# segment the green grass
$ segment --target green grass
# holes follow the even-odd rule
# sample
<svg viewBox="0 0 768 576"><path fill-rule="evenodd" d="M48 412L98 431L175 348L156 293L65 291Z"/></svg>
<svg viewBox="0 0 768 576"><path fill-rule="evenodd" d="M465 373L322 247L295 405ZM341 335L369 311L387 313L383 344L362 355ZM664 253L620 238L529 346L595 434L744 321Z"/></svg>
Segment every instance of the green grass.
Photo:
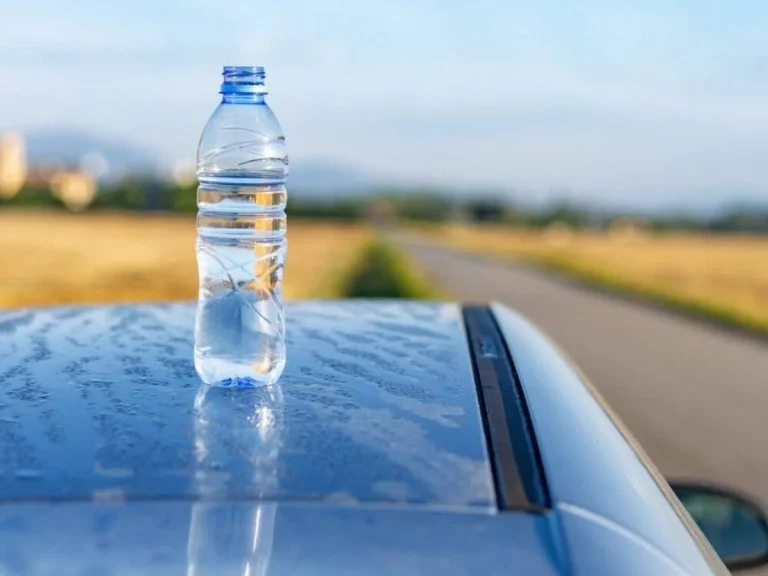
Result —
<svg viewBox="0 0 768 576"><path fill-rule="evenodd" d="M359 256L357 262L344 282L341 292L344 298L393 298L416 299L434 299L439 295L435 291L401 251L390 245L375 239L367 245Z"/></svg>
<svg viewBox="0 0 768 576"><path fill-rule="evenodd" d="M768 337L768 325L750 315L734 309L723 303L683 296L656 286L642 284L621 278L609 273L585 266L566 257L545 255L523 257L519 259L531 265L559 273L594 287L638 298L645 301L658 304L668 309L681 312L701 319L763 337Z"/></svg>

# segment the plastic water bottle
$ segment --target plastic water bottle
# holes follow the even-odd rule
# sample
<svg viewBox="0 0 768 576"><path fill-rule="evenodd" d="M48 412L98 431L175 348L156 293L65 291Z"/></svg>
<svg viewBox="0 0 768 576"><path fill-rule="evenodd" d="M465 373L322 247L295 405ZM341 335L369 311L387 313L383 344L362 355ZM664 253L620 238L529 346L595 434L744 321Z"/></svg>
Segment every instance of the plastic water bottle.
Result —
<svg viewBox="0 0 768 576"><path fill-rule="evenodd" d="M197 164L198 187L197 252L199 275L199 296L195 328L195 368L206 385L252 387L270 384L280 378L286 359L282 284L286 246L286 188L283 184L289 168L283 131L265 100L264 69L260 67L224 67L221 89L222 99L203 130L198 149Z"/></svg>

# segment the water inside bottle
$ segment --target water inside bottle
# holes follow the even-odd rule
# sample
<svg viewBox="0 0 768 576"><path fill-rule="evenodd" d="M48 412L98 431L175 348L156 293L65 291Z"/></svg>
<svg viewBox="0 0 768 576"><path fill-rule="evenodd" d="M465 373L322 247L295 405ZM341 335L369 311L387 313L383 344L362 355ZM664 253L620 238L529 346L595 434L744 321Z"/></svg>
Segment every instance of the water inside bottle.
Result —
<svg viewBox="0 0 768 576"><path fill-rule="evenodd" d="M225 177L201 175L198 193L198 234L197 249L200 280L200 292L195 330L195 365L204 382L221 386L252 387L272 383L282 371L285 360L284 321L282 301L282 280L286 248L285 188L281 183L253 177L229 174Z"/></svg>

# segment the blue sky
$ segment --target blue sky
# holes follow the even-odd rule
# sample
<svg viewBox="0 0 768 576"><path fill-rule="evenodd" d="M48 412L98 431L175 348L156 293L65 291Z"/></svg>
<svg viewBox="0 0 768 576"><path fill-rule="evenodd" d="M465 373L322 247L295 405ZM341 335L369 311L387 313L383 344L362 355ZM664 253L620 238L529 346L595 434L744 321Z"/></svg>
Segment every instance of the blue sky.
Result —
<svg viewBox="0 0 768 576"><path fill-rule="evenodd" d="M520 190L543 197L553 193L639 204L724 201L731 195L768 200L768 4L755 0L735 3L683 0L537 2L400 0L378 3L346 0L259 2L252 0L135 0L121 3L99 0L33 1L0 0L0 128L72 127L132 141L154 150L167 163L192 156L201 127L215 105L222 64L259 64L266 65L271 104L283 124L293 158L323 158L359 167L388 179Z"/></svg>

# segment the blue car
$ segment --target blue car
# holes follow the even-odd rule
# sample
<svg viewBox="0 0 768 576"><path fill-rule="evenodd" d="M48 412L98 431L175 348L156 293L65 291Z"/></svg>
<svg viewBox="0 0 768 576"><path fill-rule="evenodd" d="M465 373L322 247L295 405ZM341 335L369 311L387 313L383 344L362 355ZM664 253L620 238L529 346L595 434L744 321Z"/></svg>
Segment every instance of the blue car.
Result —
<svg viewBox="0 0 768 576"><path fill-rule="evenodd" d="M628 432L588 383L534 326L506 307L381 301L288 304L288 367L276 386L246 390L202 387L192 364L193 304L58 308L0 312L0 574L169 575L357 574L688 575L728 574L728 570L765 564L768 559L768 530L762 510L750 498L719 487L687 483L670 488Z"/></svg>

